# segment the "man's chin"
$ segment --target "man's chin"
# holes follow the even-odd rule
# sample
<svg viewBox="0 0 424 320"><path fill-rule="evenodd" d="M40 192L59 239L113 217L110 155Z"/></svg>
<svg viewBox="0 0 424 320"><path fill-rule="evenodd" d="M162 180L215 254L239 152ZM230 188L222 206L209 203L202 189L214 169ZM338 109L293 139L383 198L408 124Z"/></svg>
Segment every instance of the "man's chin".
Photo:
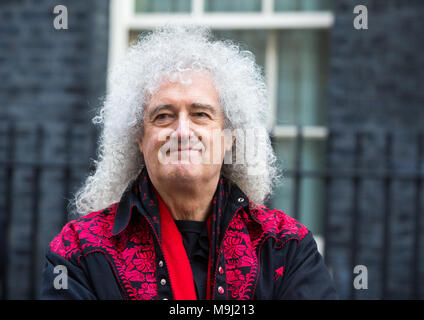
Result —
<svg viewBox="0 0 424 320"><path fill-rule="evenodd" d="M198 165L190 163L185 164L182 163L178 164L170 164L166 165L164 172L163 178L167 180L172 181L176 183L186 182L187 183L202 179L203 175L201 165Z"/></svg>

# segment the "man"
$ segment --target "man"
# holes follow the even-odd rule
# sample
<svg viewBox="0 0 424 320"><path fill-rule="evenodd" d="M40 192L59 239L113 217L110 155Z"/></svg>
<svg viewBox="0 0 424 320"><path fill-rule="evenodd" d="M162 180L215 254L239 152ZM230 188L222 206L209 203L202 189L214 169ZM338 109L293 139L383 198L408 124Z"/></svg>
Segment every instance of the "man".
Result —
<svg viewBox="0 0 424 320"><path fill-rule="evenodd" d="M280 210L266 208L263 204L277 178L275 159L268 136L264 135L264 118L267 108L266 87L260 70L251 54L228 42L212 41L208 30L199 28L167 26L140 38L112 72L110 91L102 108L94 121L103 124L96 170L75 197L75 209L82 217L68 223L49 246L43 275L42 298L58 299L337 299L330 276L317 249L315 241L307 228ZM66 288L58 284L55 268L58 264L66 270Z"/></svg>

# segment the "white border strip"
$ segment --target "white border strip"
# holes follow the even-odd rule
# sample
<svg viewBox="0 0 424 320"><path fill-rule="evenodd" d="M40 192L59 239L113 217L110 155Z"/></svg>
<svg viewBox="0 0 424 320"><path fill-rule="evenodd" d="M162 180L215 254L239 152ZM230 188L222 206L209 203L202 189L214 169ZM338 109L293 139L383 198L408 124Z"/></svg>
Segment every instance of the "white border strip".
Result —
<svg viewBox="0 0 424 320"><path fill-rule="evenodd" d="M328 135L328 128L321 126L303 126L299 128L294 125L281 125L273 128L271 135L276 138L294 138L300 134L305 138L314 139L312 138L319 139L325 139Z"/></svg>
<svg viewBox="0 0 424 320"><path fill-rule="evenodd" d="M200 13L197 11L193 14L164 14L160 13L138 14L134 15L132 19L129 20L127 25L129 29L141 30L154 28L170 22L177 24L190 24L208 26L214 29L327 29L332 27L334 23L334 16L332 12L325 12L327 11L313 13L309 12L259 13Z"/></svg>
<svg viewBox="0 0 424 320"><path fill-rule="evenodd" d="M110 18L109 24L110 32L108 48L108 73L112 67L119 58L123 56L128 47L129 35L130 28L128 24L130 17L134 17L133 13L134 5L134 0L127 1L111 0L110 3ZM109 87L109 76L107 82L107 90Z"/></svg>

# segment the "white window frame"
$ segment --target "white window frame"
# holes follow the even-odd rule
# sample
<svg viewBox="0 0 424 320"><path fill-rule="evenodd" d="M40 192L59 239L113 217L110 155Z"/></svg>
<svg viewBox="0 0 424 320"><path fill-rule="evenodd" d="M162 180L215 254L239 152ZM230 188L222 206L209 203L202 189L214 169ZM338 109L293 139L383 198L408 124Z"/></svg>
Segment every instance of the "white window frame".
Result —
<svg viewBox="0 0 424 320"><path fill-rule="evenodd" d="M278 139L291 139L300 134L306 139L325 139L329 133L325 126L304 126L300 129L292 125L276 125L277 103L278 62L277 43L277 34L279 30L294 29L330 29L334 23L334 14L330 11L318 11L310 12L294 11L278 12L274 11L274 0L262 0L262 10L258 12L204 12L204 0L191 0L191 13L135 13L135 0L110 0L110 29L108 66L109 70L123 55L128 47L130 31L150 29L160 26L167 22L207 26L213 29L228 29L239 30L248 29L269 30L266 41L265 72L269 95L269 116L267 122L267 127L272 136ZM324 244L322 236L316 234L315 238L318 244L319 251L323 254Z"/></svg>

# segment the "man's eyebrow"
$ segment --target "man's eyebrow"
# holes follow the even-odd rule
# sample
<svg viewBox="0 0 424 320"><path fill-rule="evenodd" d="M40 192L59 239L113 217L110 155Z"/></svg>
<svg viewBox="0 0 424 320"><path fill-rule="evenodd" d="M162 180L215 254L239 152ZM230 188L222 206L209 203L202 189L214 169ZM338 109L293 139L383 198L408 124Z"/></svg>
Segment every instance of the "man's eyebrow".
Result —
<svg viewBox="0 0 424 320"><path fill-rule="evenodd" d="M207 110L213 114L214 116L217 114L216 107L215 109L212 105L203 103L192 103L191 106L191 108L198 109L202 109ZM174 107L174 105L170 104L162 104L164 105L159 105L153 108L152 109L149 113L149 118L151 119L153 118L155 114L164 109L173 109Z"/></svg>
<svg viewBox="0 0 424 320"><path fill-rule="evenodd" d="M215 109L212 105L200 103L192 103L191 106L192 108L199 109L205 109L209 111L214 115L216 115L216 107Z"/></svg>
<svg viewBox="0 0 424 320"><path fill-rule="evenodd" d="M172 109L173 107L173 105L171 104L162 104L164 105L159 105L153 108L149 113L149 117L151 120L153 116L160 111L164 109Z"/></svg>

